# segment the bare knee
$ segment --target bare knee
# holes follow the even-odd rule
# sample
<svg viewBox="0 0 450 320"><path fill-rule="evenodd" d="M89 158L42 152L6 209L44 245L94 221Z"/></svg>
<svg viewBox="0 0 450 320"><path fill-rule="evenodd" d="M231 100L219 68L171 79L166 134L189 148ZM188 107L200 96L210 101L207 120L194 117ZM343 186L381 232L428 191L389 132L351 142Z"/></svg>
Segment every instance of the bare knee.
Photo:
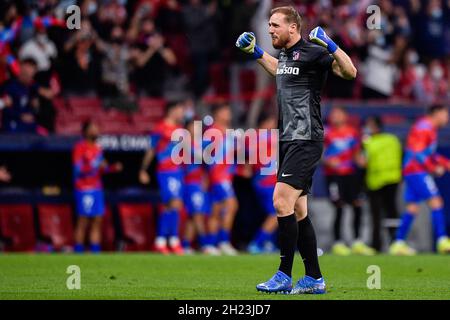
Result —
<svg viewBox="0 0 450 320"><path fill-rule="evenodd" d="M295 204L294 210L296 215L297 221L303 220L307 216L308 212L307 203L307 197L305 196L303 196L298 198Z"/></svg>
<svg viewBox="0 0 450 320"><path fill-rule="evenodd" d="M287 216L294 213L295 204L301 194L302 190L298 190L289 185L282 183L277 183L274 192L273 197L273 201L274 207L278 216L282 217L283 216Z"/></svg>
<svg viewBox="0 0 450 320"><path fill-rule="evenodd" d="M238 208L238 203L235 197L226 200L225 205L227 211L231 213L236 213L236 212Z"/></svg>
<svg viewBox="0 0 450 320"><path fill-rule="evenodd" d="M408 213L415 215L417 215L419 211L419 207L418 205L413 203L410 203L406 205L406 209Z"/></svg>
<svg viewBox="0 0 450 320"><path fill-rule="evenodd" d="M96 217L92 219L91 223L91 227L94 228L100 228L102 224L103 218L101 217Z"/></svg>
<svg viewBox="0 0 450 320"><path fill-rule="evenodd" d="M220 217L220 214L223 209L223 205L220 203L214 203L212 206L211 214L209 218L212 219L210 218L216 219Z"/></svg>
<svg viewBox="0 0 450 320"><path fill-rule="evenodd" d="M87 227L89 223L89 222L88 218L84 217L79 217L77 221L77 228L80 229L85 230Z"/></svg>
<svg viewBox="0 0 450 320"><path fill-rule="evenodd" d="M295 212L297 221L298 221L302 220L306 218L308 214L307 210L300 206L297 206L297 203L295 207Z"/></svg>
<svg viewBox="0 0 450 320"><path fill-rule="evenodd" d="M441 197L440 196L436 196L432 198L428 201L428 203L429 207L433 210L440 209L444 206L443 201Z"/></svg>
<svg viewBox="0 0 450 320"><path fill-rule="evenodd" d="M181 199L173 199L170 203L170 208L178 211L182 210L183 206L183 203Z"/></svg>
<svg viewBox="0 0 450 320"><path fill-rule="evenodd" d="M278 216L285 216L289 215L293 213L293 209L291 205L282 197L274 197L273 201L274 207Z"/></svg>

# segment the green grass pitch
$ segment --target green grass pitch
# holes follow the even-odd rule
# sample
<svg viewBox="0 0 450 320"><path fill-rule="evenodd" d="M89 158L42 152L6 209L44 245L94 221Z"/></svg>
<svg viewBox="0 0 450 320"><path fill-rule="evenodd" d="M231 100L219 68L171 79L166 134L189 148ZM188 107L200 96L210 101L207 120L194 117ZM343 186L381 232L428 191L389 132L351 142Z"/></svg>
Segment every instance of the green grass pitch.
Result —
<svg viewBox="0 0 450 320"><path fill-rule="evenodd" d="M141 254L109 254L93 255L53 254L49 255L27 254L0 254L0 299L170 299L203 299L207 300L222 299L266 300L279 299L367 299L450 299L450 256L422 255L411 257L392 257L383 255L372 257L341 257L326 255L319 257L327 285L328 293L324 295L301 295L293 296L257 293L255 289L257 283L267 280L275 272L279 259L277 255L258 256L242 255L235 257L214 257L198 255L190 256L163 256L143 253ZM68 265L78 265L81 271L81 290L68 290L66 286L67 278L71 275L66 272ZM371 275L366 272L369 265L378 265L381 271L381 289L367 289L367 280ZM294 268L294 281L304 272L297 255Z"/></svg>

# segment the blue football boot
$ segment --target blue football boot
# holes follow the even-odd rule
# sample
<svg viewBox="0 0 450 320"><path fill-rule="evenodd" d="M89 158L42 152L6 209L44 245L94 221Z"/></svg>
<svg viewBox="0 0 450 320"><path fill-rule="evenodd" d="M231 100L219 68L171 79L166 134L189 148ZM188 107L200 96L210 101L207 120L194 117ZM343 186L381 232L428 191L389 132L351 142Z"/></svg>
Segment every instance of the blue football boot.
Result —
<svg viewBox="0 0 450 320"><path fill-rule="evenodd" d="M299 279L295 286L290 293L291 294L322 294L326 293L326 287L325 282L323 278L321 278L317 280L309 276L304 276L303 278Z"/></svg>
<svg viewBox="0 0 450 320"><path fill-rule="evenodd" d="M265 292L270 293L289 293L292 289L292 279L284 273L281 271L277 271L277 273L269 280L267 282L261 283L256 286L257 291Z"/></svg>

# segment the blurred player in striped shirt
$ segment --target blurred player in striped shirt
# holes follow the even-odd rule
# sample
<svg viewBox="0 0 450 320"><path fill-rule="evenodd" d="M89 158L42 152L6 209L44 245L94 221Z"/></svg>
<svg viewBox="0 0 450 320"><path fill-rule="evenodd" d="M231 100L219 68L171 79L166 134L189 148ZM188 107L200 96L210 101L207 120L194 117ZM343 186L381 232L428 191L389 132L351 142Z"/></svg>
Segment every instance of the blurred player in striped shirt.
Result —
<svg viewBox="0 0 450 320"><path fill-rule="evenodd" d="M401 218L401 222L396 235L396 239L390 248L390 253L394 255L412 255L416 253L415 249L407 245L406 240L414 220L419 211L419 206L421 202L425 201L431 210L431 217L436 245L437 249L439 253L450 253L450 240L445 228L445 218L443 210L444 203L433 177L441 177L445 172L450 170L450 160L440 155L436 152L438 144L438 137L437 133L438 129L443 127L449 122L449 113L448 108L442 105L434 105L429 108L427 115L416 122L409 132L407 139L403 162L403 175L405 184L404 199L406 205L406 209Z"/></svg>
<svg viewBox="0 0 450 320"><path fill-rule="evenodd" d="M210 237L206 230L205 221L206 216L210 213L209 194L207 190L208 184L208 180L206 168L204 164L202 156L203 148L203 140L196 141L194 133L194 119L186 123L186 128L189 132L191 139L187 139L191 144L190 149L190 162L184 164L184 203L188 216L185 233L183 241L183 248L186 253L193 252L192 243L196 235L198 244L203 253L213 255L219 255L220 253L216 247L212 245Z"/></svg>
<svg viewBox="0 0 450 320"><path fill-rule="evenodd" d="M208 226L211 233L211 244L217 246L221 252L227 255L237 255L237 250L231 245L231 231L235 217L238 208L238 204L233 187L233 179L235 172L235 164L227 163L228 153L234 152L234 140L225 136L226 130L230 128L232 116L229 104L220 104L213 107L213 113L214 124L206 130L213 129L219 130L222 134L222 138L210 142L214 149L221 151L214 155L213 163L207 166L209 177L212 208L211 215L208 221Z"/></svg>
<svg viewBox="0 0 450 320"><path fill-rule="evenodd" d="M157 228L157 236L155 242L155 250L163 254L169 254L171 250L174 254L184 254L179 237L179 224L180 212L183 208L183 167L174 163L172 156L172 152L177 143L171 139L172 133L177 129L183 129L184 113L184 104L180 102L170 102L166 107L166 116L156 127L151 136L151 146L144 156L139 175L140 183L147 184L151 181L147 170L155 155L157 159L156 172L162 204L162 211L159 216ZM167 241L167 240L169 240L169 247Z"/></svg>
<svg viewBox="0 0 450 320"><path fill-rule="evenodd" d="M101 176L106 173L118 172L122 170L122 164L118 162L110 166L104 158L102 149L96 142L99 132L97 125L93 121L88 121L83 124L82 132L83 134L83 139L75 144L73 151L73 168L76 210L78 217L75 233L75 252L83 252L87 228L91 226L89 236L91 252L99 252L101 249L101 233L102 217L105 212L105 208L103 186Z"/></svg>
<svg viewBox="0 0 450 320"><path fill-rule="evenodd" d="M277 178L276 171L276 167L271 168L270 172L262 172L264 167L268 168L268 165L262 163L259 150L261 145L266 145L267 155L270 159L276 160L277 154L272 154L272 148L278 143L277 138L270 130L277 128L277 119L272 115L267 115L263 114L258 121L258 127L265 131L258 133L258 143L249 144L249 151L256 153L258 162L252 166L252 184L259 202L267 216L260 228L248 246L248 251L253 254L262 253L269 253L275 251L274 237L278 224L276 215L276 211L273 205L273 194Z"/></svg>
<svg viewBox="0 0 450 320"><path fill-rule="evenodd" d="M335 208L334 234L335 240L332 250L334 254L343 255L356 254L371 255L375 253L373 249L369 247L361 240L360 236L362 209L361 199L363 182L359 175L356 160L359 154L361 146L360 134L358 129L348 123L348 117L347 112L342 108L336 107L331 110L329 118L329 125L325 130L324 170L326 175L330 198ZM343 209L345 204L352 206L353 212L353 229L354 241L351 248L347 247L343 240L341 230Z"/></svg>

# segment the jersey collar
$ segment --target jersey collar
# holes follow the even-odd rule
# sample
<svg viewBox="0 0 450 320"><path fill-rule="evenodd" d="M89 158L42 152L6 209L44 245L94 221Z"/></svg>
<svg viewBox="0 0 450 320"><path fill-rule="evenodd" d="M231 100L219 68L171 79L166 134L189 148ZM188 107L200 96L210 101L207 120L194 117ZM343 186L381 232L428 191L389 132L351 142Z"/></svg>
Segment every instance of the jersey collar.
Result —
<svg viewBox="0 0 450 320"><path fill-rule="evenodd" d="M286 53L290 53L295 50L299 48L303 45L304 45L305 40L304 42L303 36L302 38L301 36L300 40L291 47L287 49L285 48L281 49Z"/></svg>

